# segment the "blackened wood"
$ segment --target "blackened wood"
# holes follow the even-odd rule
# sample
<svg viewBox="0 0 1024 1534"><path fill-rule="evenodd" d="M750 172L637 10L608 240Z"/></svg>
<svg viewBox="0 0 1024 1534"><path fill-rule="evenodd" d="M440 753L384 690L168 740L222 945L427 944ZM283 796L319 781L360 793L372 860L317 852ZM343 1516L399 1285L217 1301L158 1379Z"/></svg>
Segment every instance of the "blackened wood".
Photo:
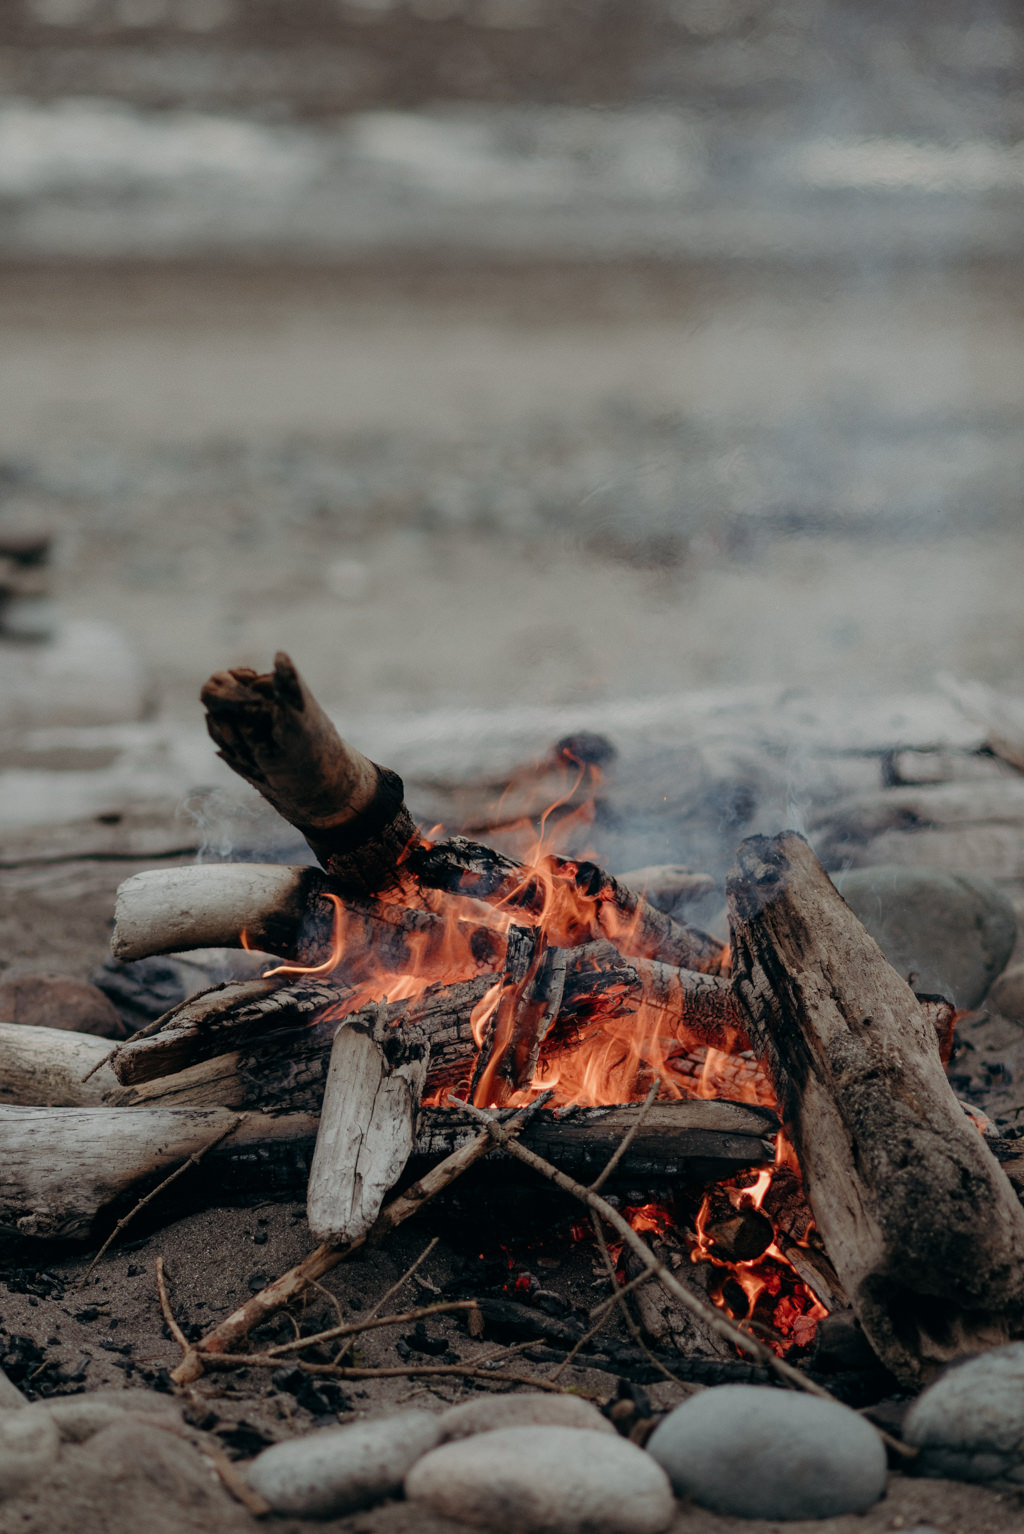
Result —
<svg viewBox="0 0 1024 1534"><path fill-rule="evenodd" d="M807 1197L827 1253L877 1355L905 1385L918 1385L951 1359L999 1344L1024 1331L1024 1213L1008 1181L957 1102L943 1072L934 1027L914 996L840 897L805 841L793 832L775 838L755 837L742 844L727 889L732 930L733 984L753 1043L767 1059L784 1120L802 1169Z"/></svg>
<svg viewBox="0 0 1024 1534"><path fill-rule="evenodd" d="M74 1108L11 1107L0 1105L0 1159L5 1169L0 1191L0 1236L42 1240L89 1240L100 1214L126 1208L239 1118L238 1127L204 1156L198 1198L242 1199L261 1191L267 1196L282 1196L305 1189L318 1125L316 1115L239 1113L223 1108L110 1107ZM773 1115L741 1104L695 1101L654 1105L614 1176L615 1186L659 1193L681 1183L697 1184L772 1160ZM580 1178L591 1178L601 1169L641 1111L639 1104L609 1109L573 1110L564 1115L541 1111L524 1132L538 1154L558 1156L560 1163ZM478 1120L448 1109L423 1109L411 1165L418 1171L479 1138ZM513 1170L502 1151L494 1152L495 1165Z"/></svg>
<svg viewBox="0 0 1024 1534"><path fill-rule="evenodd" d="M547 965L543 969L539 994L536 984L546 950L544 936L540 929L512 926L508 931L505 965L474 1068L470 1089L472 1101L479 1106L504 1106L519 1087L529 1086L529 1078L520 1075L531 1053L536 1054L532 1046L547 1017L547 1028L561 1000L565 971L564 962L555 978ZM546 985L550 979L556 985L557 995L547 995Z"/></svg>
<svg viewBox="0 0 1024 1534"><path fill-rule="evenodd" d="M307 1196L307 1219L315 1241L338 1246L361 1239L375 1222L385 1198L401 1177L415 1144L415 1125L426 1075L429 1046L419 1032L387 1030L379 1008L375 1015L339 1027L333 1042Z"/></svg>
<svg viewBox="0 0 1024 1534"><path fill-rule="evenodd" d="M243 668L217 673L200 690L207 713L207 727L225 762L255 787L304 836L320 862L343 887L375 895L395 887L401 854L417 832L405 804L402 780L390 770L381 768L343 741L285 653L278 653L270 675Z"/></svg>
<svg viewBox="0 0 1024 1534"><path fill-rule="evenodd" d="M552 945L571 947L603 938L611 940L623 955L649 958L675 966L711 973L720 969L725 947L707 934L673 919L591 862L545 856L534 865L524 865L485 846L458 836L431 846L411 845L405 863L423 886L500 905L520 919L531 917L543 923Z"/></svg>

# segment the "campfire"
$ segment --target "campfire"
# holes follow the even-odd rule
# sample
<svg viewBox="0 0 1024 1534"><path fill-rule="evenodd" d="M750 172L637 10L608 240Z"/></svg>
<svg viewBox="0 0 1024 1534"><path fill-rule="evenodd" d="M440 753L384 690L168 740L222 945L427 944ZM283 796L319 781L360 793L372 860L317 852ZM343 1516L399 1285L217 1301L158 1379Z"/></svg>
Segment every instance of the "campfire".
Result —
<svg viewBox="0 0 1024 1534"><path fill-rule="evenodd" d="M252 1328L361 1244L379 1239L477 1160L531 1168L590 1208L600 1242L642 1308L660 1283L696 1349L746 1354L807 1384L794 1365L829 1312L853 1312L881 1363L904 1385L920 1385L948 1360L1007 1340L1024 1329L1024 1216L1014 1190L945 1078L956 1016L945 998L914 995L844 903L806 842L794 832L742 842L727 887L729 944L667 914L655 900L697 878L672 868L614 876L582 856L554 850L585 825L600 754L586 738L561 743L556 797L524 818L500 806L489 821L500 847L416 825L399 778L344 742L285 655L269 676L242 669L214 675L201 693L219 754L306 838L319 867L206 863L138 873L119 890L112 951L122 961L203 948L243 947L267 956L260 976L204 990L114 1049L90 1058L55 1033L49 1058L22 1067L37 1080L91 1068L79 1109L10 1108L10 1193L22 1236L60 1239L90 1231L98 1211L202 1156L226 1177L278 1185L308 1171L307 1214L317 1249L185 1353L178 1380L229 1362ZM58 1175L72 1160L82 1170L70 1187Z"/></svg>

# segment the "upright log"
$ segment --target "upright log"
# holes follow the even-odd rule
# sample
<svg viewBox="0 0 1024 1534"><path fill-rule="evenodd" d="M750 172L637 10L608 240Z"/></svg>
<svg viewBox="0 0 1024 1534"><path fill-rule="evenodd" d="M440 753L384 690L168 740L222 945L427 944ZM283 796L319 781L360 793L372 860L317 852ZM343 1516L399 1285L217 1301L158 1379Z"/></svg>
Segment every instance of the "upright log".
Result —
<svg viewBox="0 0 1024 1534"><path fill-rule="evenodd" d="M934 1024L841 898L804 840L793 832L775 838L755 837L743 843L727 886L732 934L733 985L753 1045L766 1057L787 1129L802 1168L809 1203L830 1258L877 1354L905 1385L917 1386L955 1357L997 1345L1024 1332L1024 1212L1003 1172L953 1095L942 1068Z"/></svg>

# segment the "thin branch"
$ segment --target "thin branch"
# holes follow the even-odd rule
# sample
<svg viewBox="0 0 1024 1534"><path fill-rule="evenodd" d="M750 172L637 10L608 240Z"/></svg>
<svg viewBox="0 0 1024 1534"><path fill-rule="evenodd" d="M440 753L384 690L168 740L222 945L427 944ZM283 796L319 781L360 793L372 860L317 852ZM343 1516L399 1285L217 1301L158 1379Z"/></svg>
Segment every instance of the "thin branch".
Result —
<svg viewBox="0 0 1024 1534"><path fill-rule="evenodd" d="M178 1384L194 1383L214 1355L223 1354L248 1335L250 1331L302 1294L312 1280L317 1280L362 1246L377 1243L453 1183L462 1173L491 1150L495 1142L488 1130L459 1148L383 1208L377 1220L366 1235L340 1248L323 1244L314 1249L302 1261L252 1297L191 1348L170 1377ZM511 1117L506 1134L511 1143L531 1115L551 1098L547 1092Z"/></svg>
<svg viewBox="0 0 1024 1534"><path fill-rule="evenodd" d="M597 1211L591 1210L591 1221L600 1251L611 1283L613 1287L612 1296L619 1307L631 1337L650 1364L672 1383L685 1388L683 1382L657 1358L649 1348L629 1310L625 1297L619 1284L613 1261L607 1247L605 1231Z"/></svg>
<svg viewBox="0 0 1024 1534"><path fill-rule="evenodd" d="M590 1185L590 1192L598 1193L619 1164L642 1126L654 1102L661 1085L661 1078L657 1077L652 1083L638 1115L623 1137L599 1176Z"/></svg>
<svg viewBox="0 0 1024 1534"><path fill-rule="evenodd" d="M304 1336L267 1348L264 1355L270 1360L342 1337L354 1337L364 1332L391 1326L408 1324L436 1315L477 1308L476 1300L461 1300L439 1303L417 1308L403 1313L384 1316L369 1316L357 1322L345 1323L318 1333Z"/></svg>
<svg viewBox="0 0 1024 1534"><path fill-rule="evenodd" d="M74 1287L79 1289L86 1283L97 1265L127 1225L150 1203L155 1199L190 1167L198 1164L209 1151L233 1133L243 1121L245 1115L239 1115L232 1124L222 1130L188 1158L147 1195L138 1201L131 1211L119 1220L110 1234L93 1258L85 1272Z"/></svg>
<svg viewBox="0 0 1024 1534"><path fill-rule="evenodd" d="M174 1316L171 1307L165 1279L163 1257L158 1255L155 1262L156 1283L161 1311L165 1322L172 1336L178 1343L184 1354L188 1353L190 1346L189 1342Z"/></svg>
<svg viewBox="0 0 1024 1534"><path fill-rule="evenodd" d="M435 1237L430 1240L425 1248L394 1284L389 1287L373 1306L365 1320L369 1321L378 1316L384 1305L396 1295L412 1277L437 1247L440 1238ZM349 1350L347 1346L340 1349L334 1360L335 1364L340 1365Z"/></svg>

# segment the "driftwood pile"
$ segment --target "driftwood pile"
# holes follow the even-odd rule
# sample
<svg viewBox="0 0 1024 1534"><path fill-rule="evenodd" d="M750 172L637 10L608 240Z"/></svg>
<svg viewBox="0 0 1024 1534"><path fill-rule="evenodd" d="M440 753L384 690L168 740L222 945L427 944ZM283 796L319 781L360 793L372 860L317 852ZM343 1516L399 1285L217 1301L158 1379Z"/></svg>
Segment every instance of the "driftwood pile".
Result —
<svg viewBox="0 0 1024 1534"><path fill-rule="evenodd" d="M532 1109L516 1144L490 1121L504 1156L539 1156L587 1181L624 1141L615 1176L650 1193L679 1182L704 1183L771 1162L780 1118L797 1157L818 1235L789 1243L816 1291L853 1308L880 1359L905 1383L919 1383L946 1360L1024 1331L1024 1212L1004 1174L953 1095L944 1073L954 1013L943 999L915 997L848 909L805 842L794 834L744 841L728 885L730 947L665 914L631 883L586 862L547 855L522 863L461 836L433 842L416 828L397 777L343 743L287 658L278 655L273 674L222 672L202 690L210 731L224 759L306 837L320 868L210 864L139 874L120 890L112 949L119 959L241 944L270 954L267 975L197 995L106 1057L103 1045L55 1035L52 1044L0 1029L17 1105L0 1107L8 1180L2 1220L23 1236L87 1237L99 1212L201 1153L228 1178L279 1181L309 1173L308 1217L323 1251L335 1252L367 1239L408 1163L461 1153L481 1141L479 1110L520 1111L551 1087L567 1106ZM701 1082L712 1064L742 1101L703 1100Z"/></svg>

